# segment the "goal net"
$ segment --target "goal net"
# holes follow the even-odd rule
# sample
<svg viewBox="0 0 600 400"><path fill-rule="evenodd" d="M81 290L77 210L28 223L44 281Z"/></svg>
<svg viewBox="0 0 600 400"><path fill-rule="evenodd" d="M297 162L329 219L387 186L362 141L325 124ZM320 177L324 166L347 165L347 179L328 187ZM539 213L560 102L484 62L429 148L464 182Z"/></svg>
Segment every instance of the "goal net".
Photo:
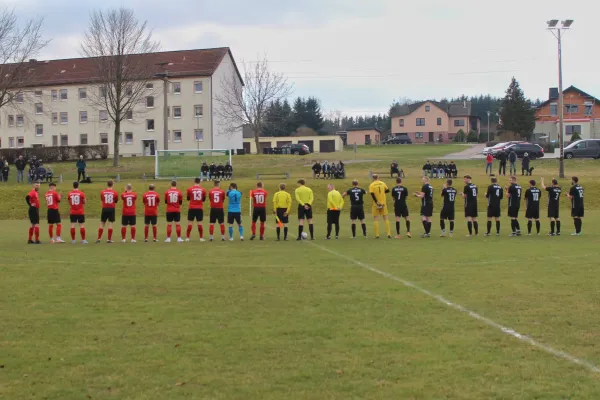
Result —
<svg viewBox="0 0 600 400"><path fill-rule="evenodd" d="M195 149L193 150L158 150L155 154L155 175L157 179L188 178L192 178L199 177L201 173L201 166L205 161L209 166L213 163L218 166L219 164L226 165L226 163L232 164L231 150L221 149Z"/></svg>

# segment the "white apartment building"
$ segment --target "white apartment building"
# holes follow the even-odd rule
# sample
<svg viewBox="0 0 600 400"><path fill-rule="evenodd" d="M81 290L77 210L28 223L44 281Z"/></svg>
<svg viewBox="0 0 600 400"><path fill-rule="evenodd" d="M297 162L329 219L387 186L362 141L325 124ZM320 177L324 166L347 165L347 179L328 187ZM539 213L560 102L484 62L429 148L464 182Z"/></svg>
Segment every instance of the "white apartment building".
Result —
<svg viewBox="0 0 600 400"><path fill-rule="evenodd" d="M42 146L66 146L108 144L110 155L113 151L114 125L108 117L106 110L99 109L90 99L90 91L99 89L98 83L94 84L92 60L84 58L43 61L30 60L30 70L35 76L22 96L18 96L14 104L5 106L0 111L0 148L18 148ZM242 131L231 134L220 125L214 110L220 105L214 100L223 89L223 80L236 78L236 83L244 85L229 47L212 49L188 50L155 53L147 55L157 67L157 73L166 70L168 74L167 100L168 114L168 146L169 150L186 149L243 149ZM126 156L154 155L155 149L164 149L163 110L163 78L148 82L148 95L121 124L120 153Z"/></svg>

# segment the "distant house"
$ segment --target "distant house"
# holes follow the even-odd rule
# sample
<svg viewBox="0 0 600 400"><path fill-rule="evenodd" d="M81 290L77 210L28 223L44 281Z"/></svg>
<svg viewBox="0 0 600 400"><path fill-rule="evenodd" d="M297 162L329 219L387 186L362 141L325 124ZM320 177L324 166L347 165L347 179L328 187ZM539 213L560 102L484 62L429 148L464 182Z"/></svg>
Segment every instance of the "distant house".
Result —
<svg viewBox="0 0 600 400"><path fill-rule="evenodd" d="M413 143L444 143L451 142L461 128L467 135L472 129L480 134L480 118L472 114L470 102L464 102L442 103L434 101L423 101L416 103L400 107L392 113L391 124L392 124L391 131L393 136L404 134L409 136Z"/></svg>
<svg viewBox="0 0 600 400"><path fill-rule="evenodd" d="M573 86L570 86L563 90L564 111L564 125L565 142L569 141L572 134L577 133L583 139L596 138L600 139L600 100ZM535 139L544 139L550 141L554 141L558 140L559 128L559 111L558 107L559 99L559 92L557 88L549 88L549 98L536 108L535 117L536 115Z"/></svg>
<svg viewBox="0 0 600 400"><path fill-rule="evenodd" d="M381 140L381 130L375 127L371 128L353 128L342 131L336 132L343 140L345 145L353 146L354 144L359 145L364 145L379 144Z"/></svg>

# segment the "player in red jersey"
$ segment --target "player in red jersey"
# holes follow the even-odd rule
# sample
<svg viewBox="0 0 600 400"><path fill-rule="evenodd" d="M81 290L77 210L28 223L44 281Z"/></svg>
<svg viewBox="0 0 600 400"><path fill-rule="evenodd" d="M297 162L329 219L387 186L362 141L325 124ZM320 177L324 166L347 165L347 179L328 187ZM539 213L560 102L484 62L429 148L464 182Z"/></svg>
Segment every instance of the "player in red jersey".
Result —
<svg viewBox="0 0 600 400"><path fill-rule="evenodd" d="M136 243L135 236L136 238L136 206L137 194L133 192L131 184L127 184L125 192L121 194L121 199L123 200L122 221L121 234L123 243L126 243L126 227L130 225L131 237L131 243Z"/></svg>
<svg viewBox="0 0 600 400"><path fill-rule="evenodd" d="M211 206L210 215L210 223L209 230L210 236L209 240L213 242L214 229L214 225L217 221L220 225L220 229L222 237L222 241L225 241L224 209L225 192L221 189L219 181L214 181L214 187L209 192L210 208Z"/></svg>
<svg viewBox="0 0 600 400"><path fill-rule="evenodd" d="M73 190L67 194L70 207L70 219L71 225L70 232L73 244L76 244L75 236L76 238L76 225L79 225L82 244L87 244L85 225L84 205L86 204L86 198L84 193L79 190L79 182L73 182Z"/></svg>
<svg viewBox="0 0 600 400"><path fill-rule="evenodd" d="M51 243L65 243L61 238L61 234L62 228L61 219L59 211L59 205L61 200L61 196L56 190L56 183L50 183L48 193L47 191L45 195L45 199L47 204L47 221L49 226L48 229L49 234ZM56 239L54 236L54 225L56 225Z"/></svg>
<svg viewBox="0 0 600 400"><path fill-rule="evenodd" d="M100 226L98 230L98 235L96 243L100 243L103 235L105 225L108 221L108 243L112 243L113 228L113 224L115 221L115 208L119 198L118 192L113 189L114 182L110 179L107 183L107 188L101 191L100 196L102 205Z"/></svg>
<svg viewBox="0 0 600 400"><path fill-rule="evenodd" d="M177 188L177 181L171 181L171 188L165 192L166 213L167 227L167 239L164 241L167 243L171 242L172 224L175 223L177 238L177 242L183 242L181 235L180 214L180 210L183 200L182 193Z"/></svg>
<svg viewBox="0 0 600 400"><path fill-rule="evenodd" d="M257 182L256 189L250 191L250 197L252 200L253 209L252 218L251 230L252 234L250 240L254 240L256 236L256 223L259 218L260 220L260 240L264 240L265 226L265 222L267 217L266 212L266 201L268 193L263 188L263 182Z"/></svg>
<svg viewBox="0 0 600 400"><path fill-rule="evenodd" d="M149 226L152 225L153 237L153 241L157 243L157 227L158 205L160 202L160 198L159 194L155 190L155 186L156 185L153 184L149 185L149 191L143 195L143 203L145 207L144 216L144 222L145 226L144 231L145 242L148 242Z"/></svg>
<svg viewBox="0 0 600 400"><path fill-rule="evenodd" d="M40 205L39 194L39 190L40 184L37 182L35 182L31 191L27 194L25 198L26 202L29 207L28 214L30 222L28 244L42 244L39 240L39 209ZM35 233L35 241L32 240Z"/></svg>
<svg viewBox="0 0 600 400"><path fill-rule="evenodd" d="M186 242L189 242L194 220L196 220L201 243L205 241L203 238L203 227L202 223L203 219L203 204L206 200L206 190L200 186L201 178L195 178L194 185L187 190L187 200L189 201L188 220L188 225L186 233Z"/></svg>

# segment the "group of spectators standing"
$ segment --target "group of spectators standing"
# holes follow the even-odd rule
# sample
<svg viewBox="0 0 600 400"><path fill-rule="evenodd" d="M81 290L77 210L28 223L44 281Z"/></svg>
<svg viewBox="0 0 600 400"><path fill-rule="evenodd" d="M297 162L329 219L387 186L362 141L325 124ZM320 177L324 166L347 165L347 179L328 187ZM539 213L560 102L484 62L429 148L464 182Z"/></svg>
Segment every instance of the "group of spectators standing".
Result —
<svg viewBox="0 0 600 400"><path fill-rule="evenodd" d="M440 161L436 162L430 162L428 159L422 168L423 172L423 176L431 178L443 179L446 178L457 178L458 172L456 164L452 161L449 163Z"/></svg>
<svg viewBox="0 0 600 400"><path fill-rule="evenodd" d="M201 181L220 180L231 180L233 175L233 169L232 165L228 162L224 165L220 162L217 166L213 161L209 166L207 162L203 162L200 173L201 171L200 177Z"/></svg>
<svg viewBox="0 0 600 400"><path fill-rule="evenodd" d="M42 181L51 182L53 175L52 169L49 165L44 167L43 161L34 156L29 160L25 160L21 154L15 162L14 166L17 172L17 183L24 183L25 181L26 169L27 171L27 180L29 184L37 181ZM8 161L3 158L5 157L0 157L0 181L8 182L9 178L10 167Z"/></svg>
<svg viewBox="0 0 600 400"><path fill-rule="evenodd" d="M326 161L321 165L318 160L312 167L313 174L313 178L318 179L323 175L323 179L345 179L345 167L344 163L340 160L337 164L334 162L330 163Z"/></svg>
<svg viewBox="0 0 600 400"><path fill-rule="evenodd" d="M509 164L509 175L512 176L517 174L517 168L516 164L518 159L517 153L512 149L507 153L502 151L497 157L499 165L498 175L506 175L506 171L507 161ZM531 165L531 159L528 153L524 153L521 163L521 169L522 175L531 176L534 169ZM486 174L493 175L493 162L494 158L491 153L486 156Z"/></svg>

